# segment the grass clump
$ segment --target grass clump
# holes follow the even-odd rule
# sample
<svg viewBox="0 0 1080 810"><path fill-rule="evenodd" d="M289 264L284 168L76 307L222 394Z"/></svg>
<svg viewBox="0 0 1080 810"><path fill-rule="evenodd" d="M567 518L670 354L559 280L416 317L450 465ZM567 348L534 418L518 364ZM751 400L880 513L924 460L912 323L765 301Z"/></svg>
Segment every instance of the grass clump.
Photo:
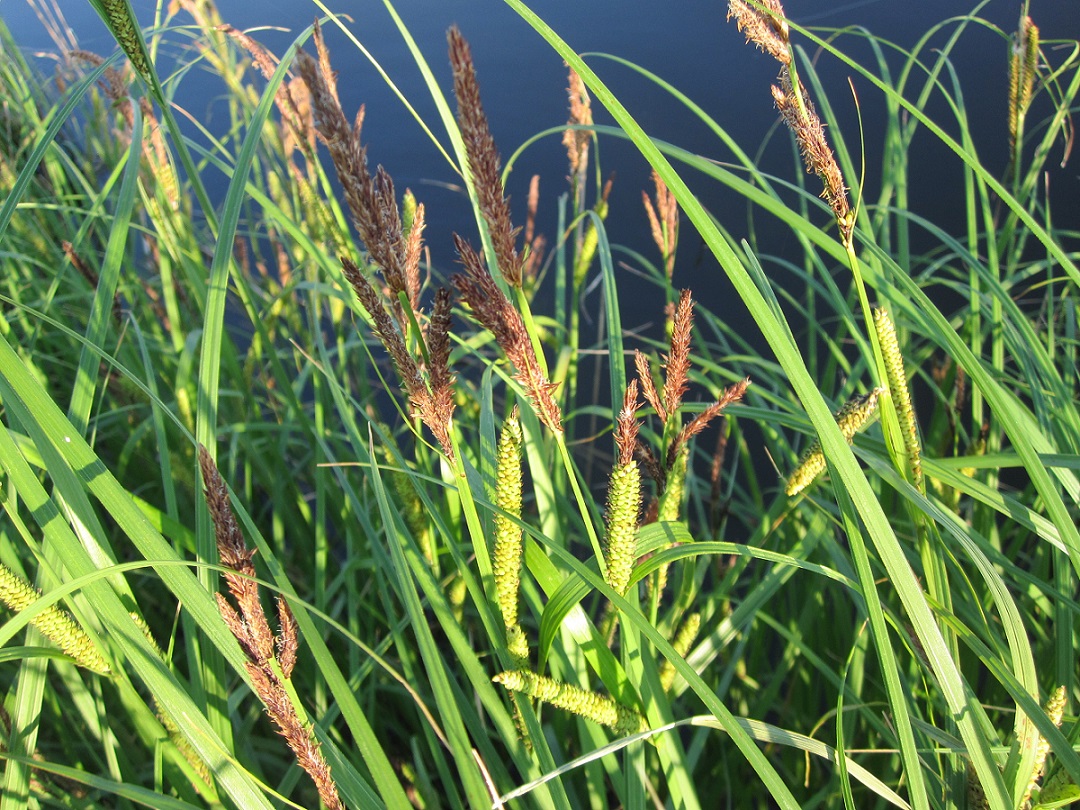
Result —
<svg viewBox="0 0 1080 810"><path fill-rule="evenodd" d="M780 65L772 97L798 159L822 187L767 173L705 112L674 92L731 152L723 163L650 138L598 74L604 58L583 59L517 0L507 0L570 66L568 119L550 130L567 147L568 189L550 204L533 181L518 229L472 55L462 30L450 29L447 88L434 79L435 54L414 53L443 128L429 126L467 192L477 232L428 243L425 202L397 188L363 132L364 112L343 109L335 71L354 70L352 50L331 52L317 23L278 55L226 23L208 0L181 0L141 32L127 2L100 3L121 50L113 57L74 51L48 86L2 31L4 107L0 144L2 295L0 318L0 566L9 614L3 634L3 802L14 807L667 807L1060 807L1080 797L1077 748L1080 413L1077 408L1077 236L1039 186L1069 143L1080 78L1078 46L1053 47L1025 12L1014 35L970 15L935 27L909 51L863 32L804 30L773 0L728 5L739 30ZM949 54L976 31L1011 43L1006 167L985 166ZM605 229L614 187L596 161L602 139L629 140L651 165L640 224L656 258L610 245ZM884 137L858 158L884 165L879 181L864 182L817 65L835 57L885 102ZM965 219L957 233L921 218L910 204L918 134L948 144L962 173ZM187 70L162 70L170 50L187 66L204 62L225 87L226 135L179 125L171 101ZM754 221L723 229L686 186L689 175L745 197ZM656 290L657 335L623 329L626 264ZM703 240L724 278L693 277L679 262L689 228ZM749 319L740 327L690 292L729 281ZM755 236L763 212L794 237L797 253L772 256ZM605 299L595 336L580 315L594 281ZM206 180L219 171L229 177L223 200L213 201ZM544 206L558 213L558 233L540 234ZM850 58L860 42L872 45L867 65ZM950 121L926 114L943 97ZM601 106L617 125L594 122Z"/></svg>

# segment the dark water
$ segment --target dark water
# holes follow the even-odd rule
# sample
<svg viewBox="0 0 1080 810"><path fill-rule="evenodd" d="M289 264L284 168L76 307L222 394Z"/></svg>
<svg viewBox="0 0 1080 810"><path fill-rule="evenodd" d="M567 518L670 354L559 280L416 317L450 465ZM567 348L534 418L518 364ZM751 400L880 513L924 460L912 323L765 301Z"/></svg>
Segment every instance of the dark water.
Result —
<svg viewBox="0 0 1080 810"><path fill-rule="evenodd" d="M665 78L705 108L750 154L772 133L763 166L790 180L796 173L785 134L777 133L768 85L776 73L775 62L748 47L725 15L726 3L696 0L674 3L638 0L541 0L532 5L576 50L620 54ZM445 30L456 22L472 44L486 109L504 159L535 132L566 122L565 70L560 60L512 9L495 0L406 0L396 6L447 92L451 81L445 55ZM437 266L448 271L454 258L448 234L455 229L475 239L470 213L462 198L453 171L371 66L338 32L329 34L346 111L367 104L365 135L371 161L386 165L400 189L410 186L426 205L429 220L428 239ZM1007 42L991 29L969 30L954 56L981 156L994 171L1004 169L1006 157ZM811 26L863 26L908 48L935 22L970 11L969 3L879 0L836 3L823 0L790 0L785 7L794 20ZM649 133L719 161L731 157L714 136L656 87L615 63L592 59L595 68ZM354 18L352 29L427 121L439 125L418 71L383 5L377 2L343 2L333 8ZM604 172L618 175L608 224L610 239L654 258L639 191L648 187L648 167L629 144L604 138L599 149ZM962 186L959 162L927 136L919 141L919 168L913 181L911 208L947 227L958 228ZM223 18L251 34L279 54L316 13L315 7L299 0L221 0ZM542 231L555 236L554 199L565 190L565 154L556 135L530 146L508 181L516 218L521 222L529 176L541 173ZM703 303L738 320L740 309L718 267L700 251L696 236L684 227L674 283L692 288ZM822 79L840 118L838 125L854 149L858 142L858 118L846 83L852 71L828 58L821 61ZM1044 39L1080 37L1079 0L1035 0L1030 9ZM193 73L186 76L178 101L210 126L226 120L214 97L222 90L209 76ZM691 183L706 205L737 238L746 235L746 204L716 185L696 179ZM882 104L867 81L855 78L867 137L868 195L874 198ZM0 11L20 44L30 51L54 47L24 0L1 0ZM1063 171L1055 171L1052 182L1058 223L1080 225L1080 154ZM61 3L81 48L111 53L109 36L86 2ZM658 319L660 301L648 288L629 287L624 325ZM980 13L1005 32L1015 29L1020 3L991 0ZM840 44L859 60L870 61L870 50L851 37ZM781 231L771 237L770 252L782 252L790 239ZM153 4L136 2L145 23L152 21ZM598 124L611 120L597 110Z"/></svg>

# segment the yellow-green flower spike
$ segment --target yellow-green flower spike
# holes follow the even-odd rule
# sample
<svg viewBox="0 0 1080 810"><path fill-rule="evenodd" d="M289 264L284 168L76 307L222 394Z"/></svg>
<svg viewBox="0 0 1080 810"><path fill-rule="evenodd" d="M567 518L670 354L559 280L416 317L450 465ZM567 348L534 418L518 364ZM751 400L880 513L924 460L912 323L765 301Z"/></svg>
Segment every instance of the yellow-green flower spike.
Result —
<svg viewBox="0 0 1080 810"><path fill-rule="evenodd" d="M207 785L212 785L212 777L208 765L202 760L188 741L182 734L172 717L162 709L156 697L151 696L154 713L160 723L167 733L170 740L202 781ZM129 615L163 663L168 663L164 652L154 637L150 628L143 617L132 611Z"/></svg>
<svg viewBox="0 0 1080 810"><path fill-rule="evenodd" d="M667 472L666 484L658 506L658 520L665 521L673 521L678 520L684 492L688 466L689 452L689 443L683 442L679 448L671 468Z"/></svg>
<svg viewBox="0 0 1080 810"><path fill-rule="evenodd" d="M636 710L618 703L613 698L579 688L527 670L509 670L501 673L493 678L494 682L502 684L506 689L524 694L610 728L619 735L638 733L648 728L645 718Z"/></svg>
<svg viewBox="0 0 1080 810"><path fill-rule="evenodd" d="M402 509L401 513L406 525L416 541L425 559L435 572L438 573L438 560L432 541L431 529L426 518L425 507L413 486L409 473L395 471L390 474L391 485L400 502ZM387 453L387 461L394 462Z"/></svg>
<svg viewBox="0 0 1080 810"><path fill-rule="evenodd" d="M605 547L607 574L607 583L622 596L627 593L633 566L636 560L637 532L641 495L640 472L636 460L625 464L616 465L610 476L606 518L606 540Z"/></svg>
<svg viewBox="0 0 1080 810"><path fill-rule="evenodd" d="M109 665L85 632L66 611L52 605L39 612L30 623L79 665L98 674L105 675L111 673ZM41 597L41 593L30 584L0 563L0 600L16 614L29 607Z"/></svg>
<svg viewBox="0 0 1080 810"><path fill-rule="evenodd" d="M522 533L518 524L510 518L520 519L522 498L521 448L523 436L516 408L505 422L497 447L495 504L498 509L494 516L495 538L492 562L498 601L506 629L516 626L518 622L518 605L522 556Z"/></svg>
<svg viewBox="0 0 1080 810"><path fill-rule="evenodd" d="M528 642L525 634L520 625L514 624L506 629L507 648L510 654L515 669L521 669L528 666L528 659L529 653Z"/></svg>
<svg viewBox="0 0 1080 810"><path fill-rule="evenodd" d="M152 72L146 50L129 0L101 0L100 5L106 24L138 73L152 86Z"/></svg>
<svg viewBox="0 0 1080 810"><path fill-rule="evenodd" d="M516 624L506 628L506 641L513 669L518 670L527 669L529 664L528 660L529 656L528 642L524 632L520 626ZM519 700L513 701L512 712L512 718L519 737L527 749L531 752L534 748L518 701L524 698L524 694Z"/></svg>
<svg viewBox="0 0 1080 810"><path fill-rule="evenodd" d="M1025 16L1021 21L1018 31L1013 35L1009 82L1009 124L1010 144L1015 156L1016 146L1022 136L1023 120L1032 98L1035 80L1038 72L1039 48L1039 28L1035 26L1030 17Z"/></svg>
<svg viewBox="0 0 1080 810"><path fill-rule="evenodd" d="M695 612L686 616L675 638L672 642L673 647L680 657L685 657L700 631L700 624L701 618L700 614ZM669 691L673 685L676 672L674 665L671 661L665 660L660 668L659 675L661 685L664 691Z"/></svg>
<svg viewBox="0 0 1080 810"><path fill-rule="evenodd" d="M912 482L920 492L924 492L925 488L921 466L921 450L914 411L911 400L901 353L893 324L886 310L877 308L874 313L874 321L885 363L888 384L892 400L895 406L912 476Z"/></svg>
<svg viewBox="0 0 1080 810"><path fill-rule="evenodd" d="M464 578L459 574L453 578L448 587L447 596L455 617L460 622L463 618L463 614L464 606L467 594L467 584Z"/></svg>
<svg viewBox="0 0 1080 810"><path fill-rule="evenodd" d="M658 505L658 521L678 521L684 494L689 455L689 443L683 442L678 449L673 463L667 473L666 484ZM647 589L650 600L663 594L667 585L670 568L670 564L664 564L649 578ZM663 548L671 547L666 544Z"/></svg>
<svg viewBox="0 0 1080 810"><path fill-rule="evenodd" d="M848 401L834 416L838 426L847 441L851 443L856 433L867 424L876 411L878 398L883 389L877 388L864 395L858 396ZM826 467L826 463L819 440L815 440L804 453L799 465L790 477L785 491L788 496L794 496L811 484L814 480Z"/></svg>
<svg viewBox="0 0 1080 810"><path fill-rule="evenodd" d="M415 219L417 208L417 201L414 194L410 189L406 189L402 199L401 216L403 238L407 238L412 228Z"/></svg>
<svg viewBox="0 0 1080 810"><path fill-rule="evenodd" d="M583 237L582 244L575 263L573 278L574 289L578 289L583 284L595 256L599 241L597 228L594 220L590 217ZM606 218L608 211L608 202L602 198L597 200L594 210L601 220Z"/></svg>
<svg viewBox="0 0 1080 810"><path fill-rule="evenodd" d="M1019 806L1025 808L1030 806L1029 802L1044 771L1046 759L1050 749L1048 741L1040 734L1030 778L1024 794ZM1066 700L1066 691L1064 686L1059 686L1050 696L1044 708L1047 715L1056 727L1061 725Z"/></svg>

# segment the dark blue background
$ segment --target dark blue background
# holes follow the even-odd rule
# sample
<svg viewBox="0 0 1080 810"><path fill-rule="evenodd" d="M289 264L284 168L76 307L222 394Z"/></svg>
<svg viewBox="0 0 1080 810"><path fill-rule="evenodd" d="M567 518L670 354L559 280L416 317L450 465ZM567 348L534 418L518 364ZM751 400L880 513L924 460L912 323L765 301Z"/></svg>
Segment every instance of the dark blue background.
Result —
<svg viewBox="0 0 1080 810"><path fill-rule="evenodd" d="M710 112L751 155L772 131L774 139L762 165L789 180L796 172L786 134L774 132L776 118L768 88L777 71L774 61L747 46L733 24L725 21L726 3L700 0L673 3L639 0L539 0L531 7L576 49L621 55L663 76ZM451 84L445 53L445 28L456 22L472 44L485 106L504 159L531 135L566 121L565 70L559 58L510 8L495 0L404 0L396 6L447 92ZM368 105L364 136L371 162L385 164L400 189L411 187L428 208L427 236L438 269L452 270L451 230L475 237L471 215L460 194L453 171L371 66L338 31L328 33L346 112ZM984 27L968 31L953 60L961 77L979 151L988 167L1000 174L1006 161L1007 42ZM936 21L971 11L968 3L880 0L836 4L825 0L790 0L785 7L793 19L806 25L861 25L908 48ZM661 91L620 65L593 59L596 70L651 134L720 161L730 157L716 139ZM382 2L338 2L333 8L354 18L352 30L446 142L417 69ZM609 230L611 239L654 257L639 192L648 187L648 167L628 144L605 138L599 147L604 173L617 172ZM911 191L911 209L955 230L961 226L962 176L959 161L926 134L916 142L917 159ZM223 0L219 4L224 19L251 34L279 54L288 46L296 31L310 23L318 9L302 0ZM508 181L516 220L520 225L529 176L541 173L542 231L554 237L554 199L565 190L566 158L557 135L531 146ZM675 284L692 288L703 303L721 311L737 307L718 268L699 250L696 236L684 227ZM219 83L206 74L189 73L177 101L210 127L226 122ZM858 148L858 117L846 83L852 71L827 56L820 61L823 79L851 148ZM1080 1L1036 0L1030 10L1045 39L1080 37ZM865 80L855 79L866 131L868 196L874 198L880 157L881 100ZM692 187L736 238L747 234L746 204L717 185L691 177ZM1080 154L1067 167L1052 174L1057 223L1080 227ZM22 46L31 51L54 47L24 0L1 0L0 12ZM63 9L82 49L112 53L109 36L87 2L63 2ZM623 324L630 326L659 317L657 297L630 292ZM981 14L1006 31L1015 29L1020 3L991 0ZM846 37L839 46L868 64L871 52L854 39ZM790 238L779 230L770 241L769 252L782 252ZM136 2L145 23L153 21L153 4ZM598 123L611 120L598 110Z"/></svg>

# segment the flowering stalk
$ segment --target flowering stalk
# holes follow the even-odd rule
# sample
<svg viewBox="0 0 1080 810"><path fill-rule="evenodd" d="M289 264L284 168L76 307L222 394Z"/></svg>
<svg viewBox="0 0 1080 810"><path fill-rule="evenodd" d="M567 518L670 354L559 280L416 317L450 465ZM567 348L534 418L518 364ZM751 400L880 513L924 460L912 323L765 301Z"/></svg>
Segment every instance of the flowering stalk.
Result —
<svg viewBox="0 0 1080 810"><path fill-rule="evenodd" d="M497 509L494 516L495 538L492 562L497 598L507 632L518 624L518 606L522 557L522 532L516 520L520 520L522 499L521 447L524 439L516 407L503 426L496 452L496 482L494 502Z"/></svg>
<svg viewBox="0 0 1080 810"><path fill-rule="evenodd" d="M627 593L633 566L637 558L636 546L641 494L640 471L634 455L640 423L636 419L638 404L638 385L633 380L627 387L615 432L618 460L610 476L607 502L605 547L606 581L620 596Z"/></svg>
<svg viewBox="0 0 1080 810"><path fill-rule="evenodd" d="M1033 792L1037 789L1039 781L1044 772L1046 759L1050 749L1049 742L1039 733L1035 757L1029 779L1019 805L1022 808L1029 808ZM1063 685L1057 688L1050 696L1044 708L1047 715L1055 726L1060 727L1066 702L1066 691Z"/></svg>
<svg viewBox="0 0 1080 810"><path fill-rule="evenodd" d="M51 604L39 613L29 622L47 638L55 644L79 666L101 675L108 675L111 667L94 645L90 638L69 613ZM1 563L0 565L0 600L11 610L18 613L28 608L41 598L41 592Z"/></svg>
<svg viewBox="0 0 1080 810"><path fill-rule="evenodd" d="M926 493L921 464L921 451L914 411L911 400L903 361L894 327L887 310L879 308L874 311L874 322L885 363L889 390L898 418L912 480L916 488L921 492Z"/></svg>
<svg viewBox="0 0 1080 810"><path fill-rule="evenodd" d="M647 511L648 519L674 521L679 519L690 456L690 440L701 432L731 404L741 399L750 381L743 380L726 388L719 398L686 424L682 424L681 410L689 379L694 302L690 290L681 290L677 304L669 305L670 344L664 367L664 382L662 391L657 390L648 358L639 352L634 356L637 375L645 399L663 423L662 438L662 460L640 441L637 450L646 470L656 483L657 501ZM666 586L669 566L663 565L649 579L649 598L655 609ZM670 205L661 201L664 196L658 187L658 204L670 219L669 225L677 223L677 212L671 199Z"/></svg>
<svg viewBox="0 0 1080 810"><path fill-rule="evenodd" d="M229 502L228 491L215 463L204 447L199 446L199 459L207 505L213 522L221 564L228 570L223 574L232 602L222 594L215 594L220 612L227 626L239 643L247 659L244 663L254 690L301 766L313 780L322 802L330 810L344 810L331 770L311 729L297 712L291 678L296 663L299 642L296 621L283 597L277 599L279 634L275 636L271 630L261 603L252 560L254 552L247 547Z"/></svg>
<svg viewBox="0 0 1080 810"><path fill-rule="evenodd" d="M1009 131L1011 164L1015 175L1018 171L1018 157L1019 145L1023 137L1025 117L1033 95L1034 83L1038 73L1039 51L1039 30L1030 17L1025 15L1013 37L1009 76Z"/></svg>
<svg viewBox="0 0 1080 810"><path fill-rule="evenodd" d="M648 730L647 721L640 712L617 702L613 698L579 688L527 670L509 670L494 676L493 681L501 684L508 690L521 693L573 713L586 719L612 729L616 734L625 735Z"/></svg>
<svg viewBox="0 0 1080 810"><path fill-rule="evenodd" d="M876 412L878 399L884 389L876 388L866 394L857 396L845 403L834 416L835 420L846 440L851 444L856 433L869 422ZM825 470L826 463L819 439L815 439L804 453L799 464L789 479L785 492L789 496L794 496L811 484L819 474Z"/></svg>
<svg viewBox="0 0 1080 810"><path fill-rule="evenodd" d="M386 289L378 290L358 263L342 256L343 274L373 323L375 333L390 355L415 413L429 427L448 459L454 456L451 436L454 405L453 386L454 378L449 369L451 301L449 291L439 290L425 330L418 329L420 284L419 266L425 222L424 207L407 193L405 216L399 209L392 180L380 165L372 175L360 137L364 118L362 107L350 127L337 96L336 75L330 65L330 57L317 22L313 34L318 58L301 51L297 58L297 69L309 92L315 130L319 138L327 145L355 225L372 262L380 269ZM423 362L419 364L409 350L414 338Z"/></svg>
<svg viewBox="0 0 1080 810"><path fill-rule="evenodd" d="M734 18L750 42L772 55L782 65L779 85L771 87L773 98L780 115L794 136L808 172L817 174L823 185L823 196L833 213L855 285L860 308L868 331L878 386L885 386L888 378L887 364L876 330L869 329L874 320L854 243L856 212L850 205L843 175L825 135L825 128L798 76L790 39L789 30L780 0L768 0L752 6L741 0L730 0L728 18ZM898 418L893 397L884 399L883 428L890 455L897 467L903 470L904 456L911 457L899 433Z"/></svg>
<svg viewBox="0 0 1080 810"><path fill-rule="evenodd" d="M685 657L700 631L701 618L700 614L695 612L686 616L672 643L673 648L679 656ZM661 685L664 691L669 691L673 685L676 672L674 664L670 660L665 660L659 669L659 677Z"/></svg>

